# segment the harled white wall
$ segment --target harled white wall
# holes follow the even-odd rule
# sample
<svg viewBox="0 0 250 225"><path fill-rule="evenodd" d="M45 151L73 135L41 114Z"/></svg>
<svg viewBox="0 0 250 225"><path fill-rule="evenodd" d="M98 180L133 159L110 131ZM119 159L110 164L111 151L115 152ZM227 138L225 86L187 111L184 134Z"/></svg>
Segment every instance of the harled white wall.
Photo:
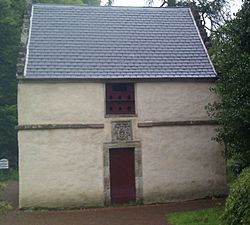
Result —
<svg viewBox="0 0 250 225"><path fill-rule="evenodd" d="M202 198L207 196L211 196L225 193L225 175L224 152L223 146L210 139L216 134L212 126L178 126L174 127L157 127L140 129L140 135L142 142L143 182L144 203L150 203L172 201L179 201Z"/></svg>
<svg viewBox="0 0 250 225"><path fill-rule="evenodd" d="M209 87L213 84L212 83L200 82L163 82L161 83L157 82L155 83L141 83L137 84L137 97L138 99L137 104L138 114L140 120L153 121L164 121L193 120L208 119L206 111L204 108L206 104L215 100L215 97L213 93L209 91Z"/></svg>
<svg viewBox="0 0 250 225"><path fill-rule="evenodd" d="M105 87L103 83L18 83L18 111L19 125L40 124L66 124L89 123L101 123L105 124L105 129L70 129L23 131L18 131L20 167L20 207L61 207L94 206L103 205L103 142L111 142L111 122L119 120L132 120L134 139L141 141L142 150L143 193L145 203L161 202L199 198L216 193L222 194L225 190L225 173L223 147L210 139L215 135L214 126L197 126L138 128L136 123L147 121L159 122L164 121L196 120L208 119L204 107L207 103L217 99L208 91L212 83L198 82L145 82L136 84L136 107L137 117L105 117Z"/></svg>
<svg viewBox="0 0 250 225"><path fill-rule="evenodd" d="M18 86L18 102L19 106L18 110L19 122L21 124L66 123L90 123L92 122L99 123L104 121L105 107L105 86L101 83L20 83ZM159 121L165 121L199 119L209 119L204 108L207 103L214 101L215 97L208 89L213 83L201 82L145 82L136 84L136 110L138 115L137 119L140 121L146 120Z"/></svg>
<svg viewBox="0 0 250 225"><path fill-rule="evenodd" d="M79 123L103 123L104 119L104 101L103 97L104 93L104 85L100 83L20 83L18 86L18 116L19 124L46 124L50 123L55 124L60 124L68 123L66 124Z"/></svg>
<svg viewBox="0 0 250 225"><path fill-rule="evenodd" d="M19 132L19 148L20 198L20 207L77 207L96 206L103 205L103 162L102 151L103 135L102 130L69 129L65 130L59 129L60 130L24 131Z"/></svg>

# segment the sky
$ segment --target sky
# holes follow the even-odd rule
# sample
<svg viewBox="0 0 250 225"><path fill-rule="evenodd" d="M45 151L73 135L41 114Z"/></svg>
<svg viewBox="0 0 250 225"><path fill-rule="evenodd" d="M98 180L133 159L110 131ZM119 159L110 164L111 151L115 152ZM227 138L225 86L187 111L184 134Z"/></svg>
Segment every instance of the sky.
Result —
<svg viewBox="0 0 250 225"><path fill-rule="evenodd" d="M147 6L146 0L114 0L114 2L113 6ZM230 0L231 2L231 9L233 13L237 12L240 7L242 0ZM154 0L154 4L153 5L154 7L158 7L160 6L162 1L160 0ZM100 4L104 5L107 1L108 0L102 0L102 3Z"/></svg>

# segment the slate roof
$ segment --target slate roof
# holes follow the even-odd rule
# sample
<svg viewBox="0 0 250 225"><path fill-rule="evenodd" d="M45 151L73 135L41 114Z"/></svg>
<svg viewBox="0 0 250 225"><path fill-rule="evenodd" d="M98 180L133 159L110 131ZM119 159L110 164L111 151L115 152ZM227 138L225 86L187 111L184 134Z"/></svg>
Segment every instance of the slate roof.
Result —
<svg viewBox="0 0 250 225"><path fill-rule="evenodd" d="M122 7L90 7L75 5L63 5L35 4L32 9L31 26L24 76L28 78L121 78L200 78L215 77L216 74L199 35L194 21L189 8L144 8Z"/></svg>

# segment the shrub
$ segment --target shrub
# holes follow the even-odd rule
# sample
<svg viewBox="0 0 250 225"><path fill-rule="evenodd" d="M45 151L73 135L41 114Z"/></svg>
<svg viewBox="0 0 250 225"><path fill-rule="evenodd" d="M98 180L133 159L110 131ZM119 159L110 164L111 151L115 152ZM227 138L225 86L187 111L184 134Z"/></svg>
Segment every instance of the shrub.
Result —
<svg viewBox="0 0 250 225"><path fill-rule="evenodd" d="M6 170L0 170L0 182L13 181L18 181L19 177L18 170L13 169L10 169Z"/></svg>
<svg viewBox="0 0 250 225"><path fill-rule="evenodd" d="M222 215L223 223L226 225L249 225L250 223L250 167L245 169L244 169L236 181L232 184L229 195L226 201L225 210L223 216Z"/></svg>
<svg viewBox="0 0 250 225"><path fill-rule="evenodd" d="M12 209L11 205L7 202L0 199L0 214L2 214L6 212L8 210ZM0 183L0 191L4 189L5 187L6 186L2 183Z"/></svg>

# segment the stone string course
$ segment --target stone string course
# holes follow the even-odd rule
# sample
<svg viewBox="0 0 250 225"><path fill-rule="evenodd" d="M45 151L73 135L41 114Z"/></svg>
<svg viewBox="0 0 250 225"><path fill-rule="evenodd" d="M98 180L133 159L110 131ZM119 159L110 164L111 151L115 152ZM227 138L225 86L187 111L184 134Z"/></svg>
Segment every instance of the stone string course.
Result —
<svg viewBox="0 0 250 225"><path fill-rule="evenodd" d="M104 124L48 124L46 125L22 125L16 126L16 129L19 130L40 130L57 129L74 129L91 128L97 129L101 128L104 128Z"/></svg>
<svg viewBox="0 0 250 225"><path fill-rule="evenodd" d="M58 129L77 129L90 128L97 129L104 128L104 124L39 124L37 125L33 124L31 125L21 125L15 126L16 130L37 130ZM154 122L152 121L140 122L136 125L140 128L152 127L169 126L188 126L209 125L218 125L217 121L213 120L191 120L187 121L166 121ZM113 134L113 139L117 141L117 137L115 138ZM131 139L132 135L131 133L131 137L128 139Z"/></svg>
<svg viewBox="0 0 250 225"><path fill-rule="evenodd" d="M167 121L155 122L151 121L143 122L139 122L138 125L139 128L151 127L164 126L189 126L206 125L218 125L217 121L213 120L191 120L189 121Z"/></svg>

